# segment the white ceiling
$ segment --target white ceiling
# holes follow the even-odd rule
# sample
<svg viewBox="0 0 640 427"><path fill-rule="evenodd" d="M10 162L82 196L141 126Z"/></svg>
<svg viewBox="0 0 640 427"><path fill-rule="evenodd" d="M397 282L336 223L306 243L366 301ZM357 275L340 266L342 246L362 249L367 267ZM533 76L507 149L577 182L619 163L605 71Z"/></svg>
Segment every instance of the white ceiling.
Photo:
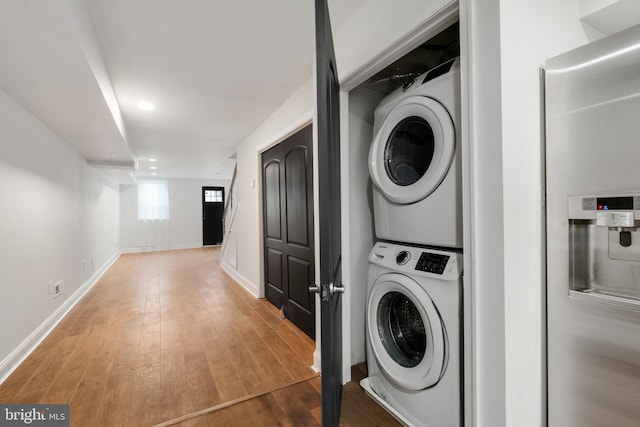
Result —
<svg viewBox="0 0 640 427"><path fill-rule="evenodd" d="M260 124L296 89L311 76L314 45L313 0L180 0L2 0L0 7L0 87L92 164L100 166L123 183L134 183L130 176L150 176L155 164L158 177L230 179L235 163L235 147ZM331 23L336 28L366 0L330 0ZM149 100L157 108L153 111L142 111L137 106L138 100Z"/></svg>

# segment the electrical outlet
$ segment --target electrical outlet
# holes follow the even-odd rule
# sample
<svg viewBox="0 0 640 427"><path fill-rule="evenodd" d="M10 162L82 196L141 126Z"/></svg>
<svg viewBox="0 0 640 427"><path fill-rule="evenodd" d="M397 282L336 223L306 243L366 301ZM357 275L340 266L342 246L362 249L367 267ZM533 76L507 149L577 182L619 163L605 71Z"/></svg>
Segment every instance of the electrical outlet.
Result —
<svg viewBox="0 0 640 427"><path fill-rule="evenodd" d="M63 293L63 282L64 281L60 280L56 282L52 281L49 281L49 295L52 295L55 299Z"/></svg>
<svg viewBox="0 0 640 427"><path fill-rule="evenodd" d="M63 283L64 282L60 281L55 284L54 285L54 298L56 298L60 295L62 294L63 288Z"/></svg>

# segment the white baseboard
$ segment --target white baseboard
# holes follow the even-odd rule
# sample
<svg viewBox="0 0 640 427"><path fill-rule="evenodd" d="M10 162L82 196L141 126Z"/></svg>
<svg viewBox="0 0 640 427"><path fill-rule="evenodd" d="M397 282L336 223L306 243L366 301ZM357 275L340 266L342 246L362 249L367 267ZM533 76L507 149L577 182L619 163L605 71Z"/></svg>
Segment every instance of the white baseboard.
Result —
<svg viewBox="0 0 640 427"><path fill-rule="evenodd" d="M51 332L84 295L97 283L102 276L113 264L119 257L122 252L116 252L110 260L109 260L97 271L76 291L66 300L35 330L13 351L3 360L0 363L0 384L2 384L13 372L37 347Z"/></svg>
<svg viewBox="0 0 640 427"><path fill-rule="evenodd" d="M313 354L313 364L312 369L313 369L317 372L321 372L321 352L316 349Z"/></svg>
<svg viewBox="0 0 640 427"><path fill-rule="evenodd" d="M172 245L170 249L172 250L189 249L193 249L202 248L204 247L202 243L191 243L187 244L178 244ZM213 246L221 246L219 245L210 245Z"/></svg>
<svg viewBox="0 0 640 427"><path fill-rule="evenodd" d="M220 265L223 270L230 276L235 280L244 288L254 296L257 298L262 298L263 296L260 291L259 286L252 282L242 275L234 268L227 262L221 261Z"/></svg>
<svg viewBox="0 0 640 427"><path fill-rule="evenodd" d="M190 244L178 244L165 247L157 246L132 247L130 248L122 249L121 253L123 254L140 253L155 252L172 250L191 249L195 249L204 247L201 243L192 243Z"/></svg>

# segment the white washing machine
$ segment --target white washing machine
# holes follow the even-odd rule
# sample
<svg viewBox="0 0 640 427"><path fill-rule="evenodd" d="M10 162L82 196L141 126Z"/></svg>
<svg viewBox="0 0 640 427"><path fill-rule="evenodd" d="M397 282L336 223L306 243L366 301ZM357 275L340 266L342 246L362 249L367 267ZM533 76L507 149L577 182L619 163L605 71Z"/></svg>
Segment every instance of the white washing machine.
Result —
<svg viewBox="0 0 640 427"><path fill-rule="evenodd" d="M369 256L370 263L366 313L368 377L361 381L361 385L369 395L405 425L428 427L460 427L462 423L461 329L462 253L421 248L382 242L377 242Z"/></svg>
<svg viewBox="0 0 640 427"><path fill-rule="evenodd" d="M460 109L460 78L459 59L455 58L432 69L387 96L377 107L374 114L374 135L369 155L369 169L373 184L373 198L375 231L378 238L394 241L453 248L462 248L461 172Z"/></svg>

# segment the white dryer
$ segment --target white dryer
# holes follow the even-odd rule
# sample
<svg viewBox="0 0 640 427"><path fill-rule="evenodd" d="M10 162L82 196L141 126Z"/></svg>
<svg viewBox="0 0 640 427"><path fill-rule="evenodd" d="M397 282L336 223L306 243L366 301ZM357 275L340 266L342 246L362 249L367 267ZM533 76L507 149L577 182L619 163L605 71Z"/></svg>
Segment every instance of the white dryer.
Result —
<svg viewBox="0 0 640 427"><path fill-rule="evenodd" d="M377 107L374 114L374 135L369 155L369 169L373 184L373 197L375 232L378 238L394 241L453 248L462 248L461 172L460 109L460 80L459 59L455 58L432 69L387 96Z"/></svg>
<svg viewBox="0 0 640 427"><path fill-rule="evenodd" d="M366 309L368 377L361 381L361 385L369 395L403 423L408 426L439 427L458 427L462 426L461 333L462 253L452 252L378 242L370 254L370 263L367 304Z"/></svg>

